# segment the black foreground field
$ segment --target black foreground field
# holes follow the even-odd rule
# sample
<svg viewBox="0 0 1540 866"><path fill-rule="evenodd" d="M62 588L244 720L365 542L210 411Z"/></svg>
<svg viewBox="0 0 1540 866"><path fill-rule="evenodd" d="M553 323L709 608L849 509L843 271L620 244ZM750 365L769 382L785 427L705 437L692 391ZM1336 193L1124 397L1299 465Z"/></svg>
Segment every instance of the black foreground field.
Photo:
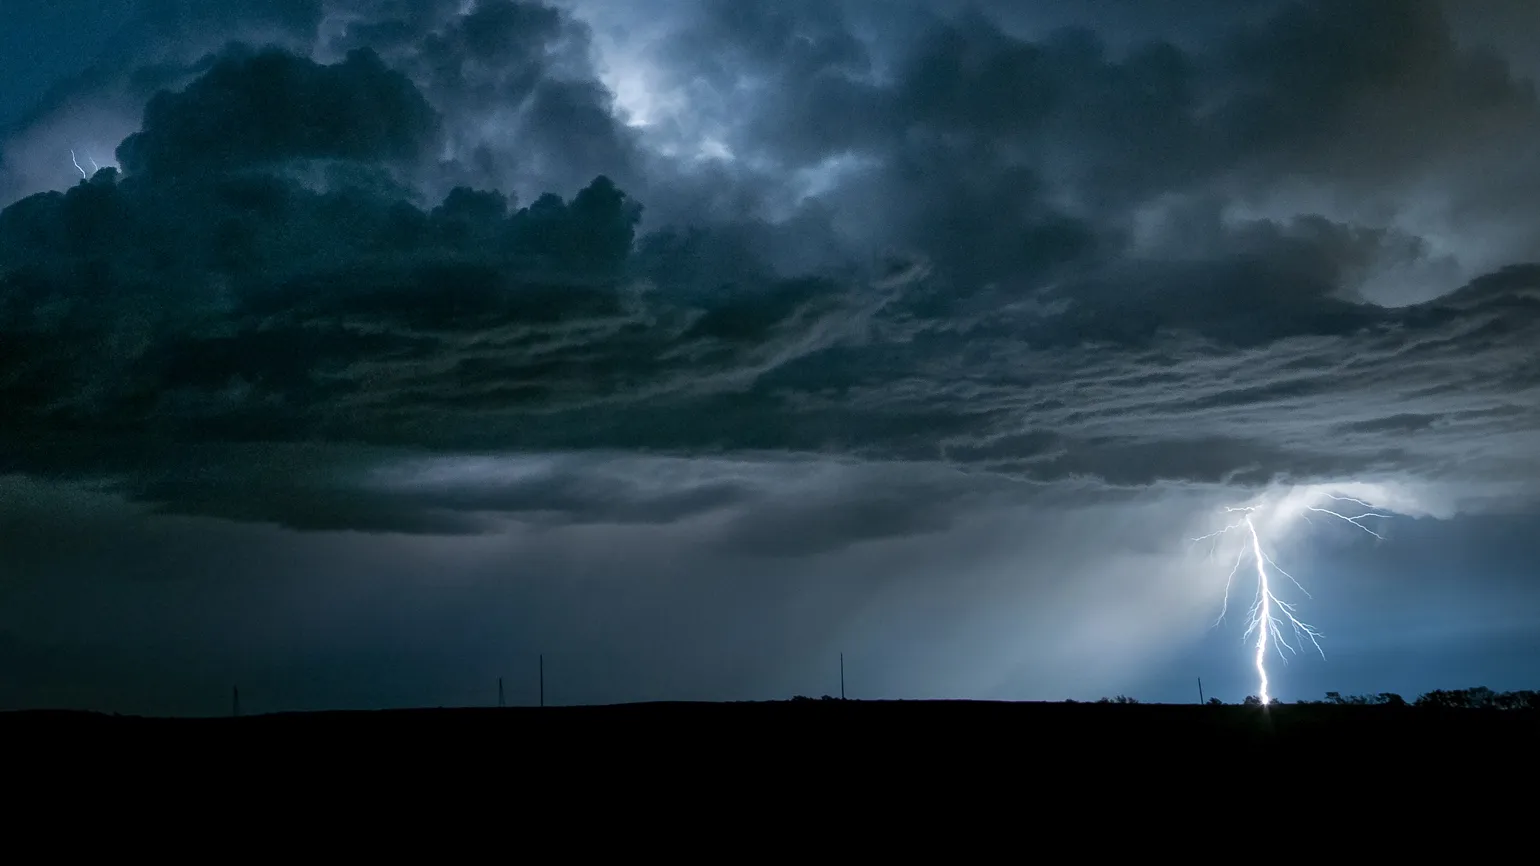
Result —
<svg viewBox="0 0 1540 866"><path fill-rule="evenodd" d="M234 820L253 836L310 838L331 828L337 816L387 810L406 819L367 818L374 836L448 821L563 838L586 850L658 837L673 845L699 828L754 827L731 838L756 839L802 827L795 840L820 840L828 828L854 823L861 845L907 845L912 833L957 828L1080 827L1091 812L1121 828L1098 844L1114 844L1138 827L1230 826L1225 816L1255 808L1256 801L1309 804L1323 815L1356 816L1368 802L1381 814L1394 802L1492 821L1516 815L1510 790L1529 790L1540 766L1540 711L1334 705L1247 706L814 700L752 703L661 703L587 707L439 709L273 714L236 718L158 719L64 712L0 713L0 741L8 752L8 785L27 794L27 808L147 816L148 822ZM1491 782L1472 789L1473 773Z"/></svg>
<svg viewBox="0 0 1540 866"><path fill-rule="evenodd" d="M1528 849L1533 783L1540 765L1540 714L1534 710L1332 705L1243 706L817 700L730 704L664 703L585 707L441 709L275 714L237 718L155 719L63 712L0 713L9 790L24 792L10 823L20 833L66 816L72 824L49 837L60 846L100 838L111 821L158 847L180 828L197 828L203 857L260 843L354 858L376 846L392 856L483 856L487 838L517 850L541 851L554 844L594 860L652 850L680 853L694 842L715 862L741 850L842 851L871 860L879 852L963 862L994 860L998 839L1058 839L1072 834L1100 853L1138 848L1207 849L1261 818L1341 841L1365 830L1374 857L1426 854L1425 827Z"/></svg>

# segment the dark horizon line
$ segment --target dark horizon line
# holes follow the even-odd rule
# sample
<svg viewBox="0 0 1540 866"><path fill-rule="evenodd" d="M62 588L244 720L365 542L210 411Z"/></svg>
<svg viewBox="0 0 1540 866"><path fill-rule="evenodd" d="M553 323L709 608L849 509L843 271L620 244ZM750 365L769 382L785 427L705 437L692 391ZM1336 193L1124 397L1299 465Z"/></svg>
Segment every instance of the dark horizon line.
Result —
<svg viewBox="0 0 1540 866"><path fill-rule="evenodd" d="M1214 698L1201 702L1146 702L1123 695L1092 700L1068 699L888 698L856 698L796 695L786 698L731 700L649 700L588 704L533 705L450 705L340 709L278 710L251 714L235 713L212 715L149 715L100 710L44 707L0 710L0 721L21 716L39 716L156 721L186 720L190 721L298 717L524 710L599 710L689 707L717 707L782 704L896 704L1022 706L1132 706L1155 708L1225 707L1251 709L1263 707L1255 695L1233 704ZM1540 710L1540 691L1529 689L1498 691L1479 686L1462 689L1435 689L1408 700L1393 692L1346 695L1328 690L1322 699L1303 699L1286 702L1274 698L1266 707L1271 710L1292 707L1377 707L1423 710ZM1472 705L1469 700L1471 692L1485 692L1486 701ZM1512 698L1512 705L1504 706L1498 699Z"/></svg>

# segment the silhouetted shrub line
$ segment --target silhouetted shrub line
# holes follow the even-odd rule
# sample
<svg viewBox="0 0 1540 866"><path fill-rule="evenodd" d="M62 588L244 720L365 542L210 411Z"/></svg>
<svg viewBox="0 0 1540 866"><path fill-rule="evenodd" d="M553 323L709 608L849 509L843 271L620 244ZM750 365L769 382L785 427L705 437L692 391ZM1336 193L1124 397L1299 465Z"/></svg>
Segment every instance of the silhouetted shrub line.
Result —
<svg viewBox="0 0 1540 866"><path fill-rule="evenodd" d="M1335 691L1326 692L1322 700L1301 700L1294 703L1303 705L1377 706L1472 710L1540 710L1540 691L1524 690L1501 692L1482 686L1467 689L1449 690L1437 689L1421 695L1409 703L1401 695L1389 692L1371 694L1345 695ZM1138 703L1137 700L1120 695L1116 698L1103 698L1097 703ZM1254 695L1246 697L1241 704L1248 706L1261 706L1261 699ZM1224 702L1217 698L1211 698L1205 703L1210 706L1224 706ZM1283 705L1275 698L1270 701L1270 705Z"/></svg>

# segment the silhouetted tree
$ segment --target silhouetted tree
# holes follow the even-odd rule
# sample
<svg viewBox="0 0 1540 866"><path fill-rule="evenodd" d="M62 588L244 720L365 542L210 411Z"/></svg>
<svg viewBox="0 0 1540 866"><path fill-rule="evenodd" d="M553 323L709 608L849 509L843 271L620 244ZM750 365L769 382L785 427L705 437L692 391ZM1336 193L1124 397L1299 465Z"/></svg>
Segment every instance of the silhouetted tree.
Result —
<svg viewBox="0 0 1540 866"><path fill-rule="evenodd" d="M1415 700L1415 705L1421 707L1448 709L1462 709L1467 707L1467 693L1462 690L1444 690L1440 689L1431 691L1420 696Z"/></svg>
<svg viewBox="0 0 1540 866"><path fill-rule="evenodd" d="M1336 705L1351 705L1356 706L1379 705L1389 705L1404 706L1406 702L1400 695L1393 693L1382 693L1363 695L1351 695L1345 696L1335 691L1325 692L1325 699L1317 703Z"/></svg>
<svg viewBox="0 0 1540 866"><path fill-rule="evenodd" d="M1540 693L1532 690L1518 690L1520 691L1503 692L1496 695L1493 702L1496 709L1509 710L1540 709Z"/></svg>
<svg viewBox="0 0 1540 866"><path fill-rule="evenodd" d="M1530 690L1499 692L1482 686L1466 689L1448 690L1440 689L1427 692L1409 703L1402 695L1393 692L1347 695L1337 691L1327 691L1321 700L1300 699L1295 704L1302 705L1415 707L1449 709L1535 710L1540 710L1540 691ZM1097 699L1096 704L1139 704L1138 699L1125 695ZM1262 700L1256 695L1248 695L1241 703L1246 706L1262 706ZM1205 702L1205 706L1223 706L1224 702L1215 696ZM1268 704L1275 705L1282 703L1276 698L1270 698ZM1065 703L1080 703L1073 699L1065 699ZM809 700L800 696L797 700Z"/></svg>
<svg viewBox="0 0 1540 866"><path fill-rule="evenodd" d="M1465 690L1467 707L1474 709L1496 709L1496 693L1488 687L1481 686Z"/></svg>

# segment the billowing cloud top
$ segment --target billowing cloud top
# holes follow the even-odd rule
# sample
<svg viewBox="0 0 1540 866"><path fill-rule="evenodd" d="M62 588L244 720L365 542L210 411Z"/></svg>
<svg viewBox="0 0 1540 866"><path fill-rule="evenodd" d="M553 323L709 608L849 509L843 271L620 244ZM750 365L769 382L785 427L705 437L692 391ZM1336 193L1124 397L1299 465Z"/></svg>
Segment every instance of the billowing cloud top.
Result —
<svg viewBox="0 0 1540 866"><path fill-rule="evenodd" d="M375 53L363 49L351 52L343 63L324 67L277 49L249 55L232 51L182 91L157 93L145 110L142 131L127 137L117 150L118 161L130 173L169 177L200 170L231 170L301 159L339 159L388 162L421 160L429 150L437 120L434 111L405 75L386 68Z"/></svg>
<svg viewBox="0 0 1540 866"><path fill-rule="evenodd" d="M1096 31L1058 7L1037 19L1014 8L883 12L869 3L709 2L671 5L646 28L619 7L483 0L475 4L338 2L285 23L266 43L167 61L113 167L66 189L19 199L0 215L0 435L10 470L120 474L145 499L220 512L200 491L232 463L190 460L198 447L259 443L419 454L562 451L786 455L935 464L1017 481L1137 487L1161 481L1252 484L1377 476L1480 483L1534 476L1540 415L1540 275L1535 200L1540 106L1532 84L1491 50L1466 42L1433 1L1273 2ZM108 92L132 105L133 73L35 112L7 153L32 153L73 101ZM302 461L306 471L363 497L360 473ZM279 505L239 516L316 523ZM25 188L27 164L6 156L7 188ZM734 496L731 483L678 513L717 506ZM647 36L617 42L610 25ZM242 34L239 20L207 43Z"/></svg>

